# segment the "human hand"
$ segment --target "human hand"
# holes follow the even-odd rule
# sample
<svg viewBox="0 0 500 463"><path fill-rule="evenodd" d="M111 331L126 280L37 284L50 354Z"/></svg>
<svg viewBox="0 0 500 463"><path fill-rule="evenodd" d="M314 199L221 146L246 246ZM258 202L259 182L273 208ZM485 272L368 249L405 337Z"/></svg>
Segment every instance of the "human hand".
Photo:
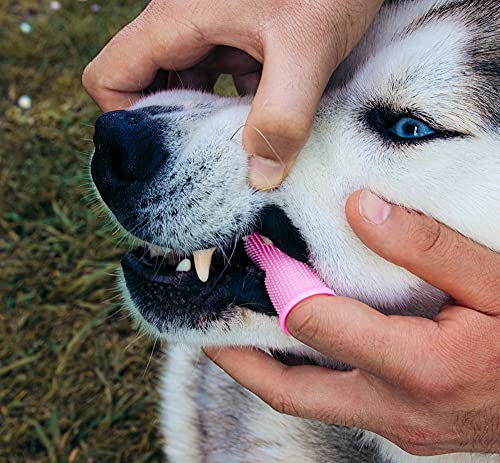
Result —
<svg viewBox="0 0 500 463"><path fill-rule="evenodd" d="M220 73L233 73L236 87L245 93L256 93L243 133L243 145L249 155L249 181L256 189L269 189L279 184L308 138L320 98L333 71L364 34L382 3L382 0L318 0L306 2L299 0L234 0L230 2L223 0L200 1L196 0L153 0L141 15L119 32L86 68L83 75L83 84L90 95L104 111L126 108L141 97L145 89L152 84L160 70L173 70L166 85L211 90Z"/></svg>
<svg viewBox="0 0 500 463"><path fill-rule="evenodd" d="M208 356L236 380L280 412L306 418L367 429L387 438L409 453L417 455L432 455L455 452L500 452L500 255L477 244L428 217L387 204L369 192L356 192L347 200L346 211L349 223L364 244L386 259L405 268L453 297L454 302L444 306L434 320L415 317L386 316L358 301L343 297L314 297L306 300L294 309L288 317L287 328L293 336L323 354L356 367L350 372L334 371L315 366L286 366L259 350L230 348L205 350Z"/></svg>

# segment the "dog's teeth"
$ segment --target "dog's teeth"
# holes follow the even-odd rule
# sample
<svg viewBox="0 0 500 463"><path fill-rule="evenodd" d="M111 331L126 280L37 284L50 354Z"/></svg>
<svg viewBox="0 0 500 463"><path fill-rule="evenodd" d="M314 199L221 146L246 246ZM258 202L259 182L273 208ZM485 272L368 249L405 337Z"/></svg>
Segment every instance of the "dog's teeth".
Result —
<svg viewBox="0 0 500 463"><path fill-rule="evenodd" d="M185 258L177 265L176 270L178 272L189 272L191 269L191 262L189 258Z"/></svg>
<svg viewBox="0 0 500 463"><path fill-rule="evenodd" d="M273 245L273 243L271 239L263 235L260 235L264 242L269 245ZM245 242L247 242L250 237L250 235L245 235L247 236L243 236L242 239Z"/></svg>
<svg viewBox="0 0 500 463"><path fill-rule="evenodd" d="M207 281L209 277L210 267L213 254L216 248L214 247L209 249L203 250L193 251L193 257L195 269L199 279L203 282Z"/></svg>
<svg viewBox="0 0 500 463"><path fill-rule="evenodd" d="M271 239L263 235L260 235L262 239L265 243L269 245L273 245L273 243Z"/></svg>

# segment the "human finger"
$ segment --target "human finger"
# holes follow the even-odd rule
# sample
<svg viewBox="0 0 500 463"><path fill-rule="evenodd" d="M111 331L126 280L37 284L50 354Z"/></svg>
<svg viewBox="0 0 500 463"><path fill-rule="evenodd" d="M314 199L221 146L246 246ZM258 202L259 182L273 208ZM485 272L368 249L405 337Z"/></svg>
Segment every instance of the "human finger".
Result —
<svg viewBox="0 0 500 463"><path fill-rule="evenodd" d="M500 287L500 255L476 243L430 217L389 204L377 196L367 191L359 191L351 195L346 205L346 213L350 225L365 245L387 260L405 268L429 283L451 295L457 302L492 315L500 315L500 301L498 296Z"/></svg>
<svg viewBox="0 0 500 463"><path fill-rule="evenodd" d="M289 367L276 360L267 354L257 349L225 348L210 347L203 350L209 358L244 387L251 391L280 413L344 425L363 427L372 426L377 427L376 419L377 413L376 408L381 404L379 398L375 400L375 392L366 375L357 370L343 372L330 370L322 367L306 365Z"/></svg>
<svg viewBox="0 0 500 463"><path fill-rule="evenodd" d="M382 2L378 0L345 2L325 1L316 2L313 9L309 4L293 4L294 11L282 9L266 20L262 26L263 64L262 75L243 134L243 144L249 156L249 184L259 190L269 190L279 185L290 169L309 136L320 100L333 71L347 55L366 31Z"/></svg>
<svg viewBox="0 0 500 463"><path fill-rule="evenodd" d="M208 54L212 47L201 38L199 33L179 7L176 11L163 11L168 6L173 8L176 2L169 2L166 6L161 2L151 2L145 10L133 21L122 29L85 68L82 78L83 84L89 94L104 111L120 109L128 107L143 96L143 91L152 82L160 69L187 69Z"/></svg>
<svg viewBox="0 0 500 463"><path fill-rule="evenodd" d="M392 382L406 374L408 365L417 362L419 358L429 354L421 345L430 345L437 329L437 324L430 320L414 317L387 316L361 302L345 297L316 296L307 299L296 306L287 318L287 328L292 336L326 356L361 369L386 380Z"/></svg>

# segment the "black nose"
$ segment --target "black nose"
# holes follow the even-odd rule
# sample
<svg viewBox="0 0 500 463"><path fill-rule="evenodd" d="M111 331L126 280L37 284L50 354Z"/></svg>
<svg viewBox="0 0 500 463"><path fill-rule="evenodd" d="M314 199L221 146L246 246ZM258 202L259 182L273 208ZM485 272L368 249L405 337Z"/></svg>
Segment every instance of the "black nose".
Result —
<svg viewBox="0 0 500 463"><path fill-rule="evenodd" d="M104 200L109 196L117 193L117 187L135 181L145 179L153 174L163 162L167 154L160 141L159 128L157 123L148 112L137 110L129 111L121 110L106 113L99 117L95 125L94 141L95 151L91 165L91 173L94 181Z"/></svg>

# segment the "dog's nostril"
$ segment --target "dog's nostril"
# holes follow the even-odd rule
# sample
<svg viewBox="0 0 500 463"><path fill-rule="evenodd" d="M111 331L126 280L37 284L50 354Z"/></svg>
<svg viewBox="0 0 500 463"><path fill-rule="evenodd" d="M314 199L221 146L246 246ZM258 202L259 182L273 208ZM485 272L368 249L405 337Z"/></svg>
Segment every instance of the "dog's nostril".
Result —
<svg viewBox="0 0 500 463"><path fill-rule="evenodd" d="M166 152L158 141L157 124L149 115L135 111L126 111L122 110L107 113L101 116L95 124L94 142L96 149L94 156L112 169L110 175L115 176L117 180L136 180L148 177L159 167L165 158Z"/></svg>

